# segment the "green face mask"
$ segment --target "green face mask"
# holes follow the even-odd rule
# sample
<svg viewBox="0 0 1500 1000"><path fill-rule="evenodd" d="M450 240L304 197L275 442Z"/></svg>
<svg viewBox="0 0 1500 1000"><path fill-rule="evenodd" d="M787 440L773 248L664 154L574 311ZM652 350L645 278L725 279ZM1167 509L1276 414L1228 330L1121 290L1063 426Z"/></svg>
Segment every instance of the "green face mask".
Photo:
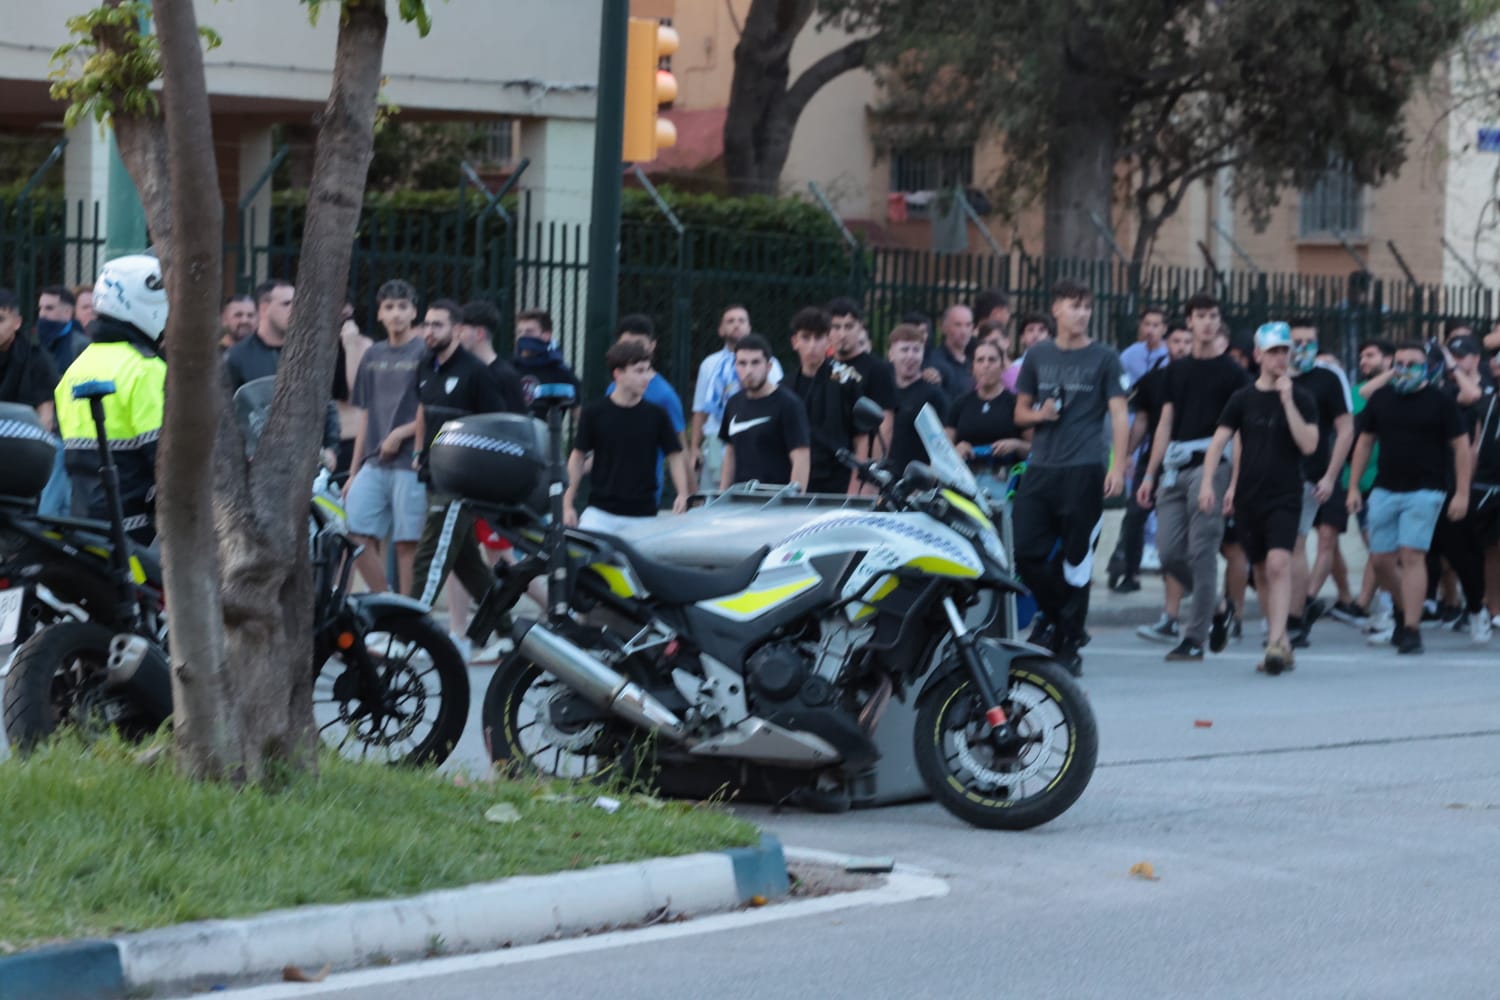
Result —
<svg viewBox="0 0 1500 1000"><path fill-rule="evenodd" d="M1397 365L1394 369L1394 375L1391 384L1398 394L1411 394L1421 390L1425 386L1427 379L1427 369L1425 364L1418 363L1403 365Z"/></svg>
<svg viewBox="0 0 1500 1000"><path fill-rule="evenodd" d="M1294 345L1291 357L1291 366L1294 372L1300 374L1309 371L1315 366L1318 349L1318 345L1315 341L1302 344Z"/></svg>

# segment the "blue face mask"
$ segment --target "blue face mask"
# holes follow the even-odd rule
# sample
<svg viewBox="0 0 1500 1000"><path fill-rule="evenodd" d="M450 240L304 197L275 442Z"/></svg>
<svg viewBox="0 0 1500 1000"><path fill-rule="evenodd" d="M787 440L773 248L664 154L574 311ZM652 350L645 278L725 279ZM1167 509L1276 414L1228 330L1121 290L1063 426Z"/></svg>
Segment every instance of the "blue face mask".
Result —
<svg viewBox="0 0 1500 1000"><path fill-rule="evenodd" d="M36 330L40 341L45 344L49 343L59 337L71 325L71 321L62 321L46 319L38 319L36 323Z"/></svg>
<svg viewBox="0 0 1500 1000"><path fill-rule="evenodd" d="M1294 345L1291 357L1291 366L1293 371L1300 374L1310 371L1315 366L1318 349L1318 345L1316 341L1303 344Z"/></svg>
<svg viewBox="0 0 1500 1000"><path fill-rule="evenodd" d="M1395 365L1393 378L1391 384L1398 394L1410 394L1420 391L1427 383L1427 369L1425 364Z"/></svg>

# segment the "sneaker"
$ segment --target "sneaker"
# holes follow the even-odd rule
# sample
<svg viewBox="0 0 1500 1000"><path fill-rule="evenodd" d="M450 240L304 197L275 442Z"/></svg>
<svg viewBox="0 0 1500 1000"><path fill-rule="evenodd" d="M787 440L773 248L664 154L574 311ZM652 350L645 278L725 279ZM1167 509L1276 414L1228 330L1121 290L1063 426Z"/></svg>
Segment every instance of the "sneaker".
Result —
<svg viewBox="0 0 1500 1000"><path fill-rule="evenodd" d="M1069 643L1062 643L1060 649L1053 654L1053 659L1074 677L1081 677L1083 672L1082 658L1076 645Z"/></svg>
<svg viewBox="0 0 1500 1000"><path fill-rule="evenodd" d="M1387 607L1380 607L1371 613L1367 627L1367 631L1373 632L1388 631L1394 628L1395 622L1393 610Z"/></svg>
<svg viewBox="0 0 1500 1000"><path fill-rule="evenodd" d="M1305 618L1289 617L1287 623L1288 638L1292 649L1305 649L1310 647L1310 625Z"/></svg>
<svg viewBox="0 0 1500 1000"><path fill-rule="evenodd" d="M1381 629L1373 629L1367 633L1367 643L1372 646L1382 646L1390 644L1394 642L1395 625L1392 625Z"/></svg>
<svg viewBox="0 0 1500 1000"><path fill-rule="evenodd" d="M449 638L457 648L463 658L466 662L471 659L472 651L472 642L465 636L459 635L449 632Z"/></svg>
<svg viewBox="0 0 1500 1000"><path fill-rule="evenodd" d="M1136 578L1123 578L1115 584L1111 585L1110 589L1115 593L1124 594L1137 592L1142 589L1141 583Z"/></svg>
<svg viewBox="0 0 1500 1000"><path fill-rule="evenodd" d="M1492 626L1491 617L1487 609L1483 609L1478 613L1470 616L1470 639L1476 644L1484 644L1490 640L1492 633Z"/></svg>
<svg viewBox="0 0 1500 1000"><path fill-rule="evenodd" d="M1363 628L1369 624L1369 613L1356 602L1341 602L1334 604L1327 614L1334 619L1357 628Z"/></svg>
<svg viewBox="0 0 1500 1000"><path fill-rule="evenodd" d="M1161 566L1160 555L1155 545L1147 546L1143 551L1140 567L1140 571L1145 572L1161 572Z"/></svg>
<svg viewBox="0 0 1500 1000"><path fill-rule="evenodd" d="M514 649L514 642L508 637L503 636L494 640L484 647L472 653L467 659L471 665L481 665L496 664Z"/></svg>
<svg viewBox="0 0 1500 1000"><path fill-rule="evenodd" d="M1462 620L1464 616L1464 608L1455 605L1440 604L1438 608L1439 624L1444 627L1452 627Z"/></svg>
<svg viewBox="0 0 1500 1000"><path fill-rule="evenodd" d="M1294 653L1285 643L1275 643L1267 647L1263 664L1264 672L1269 675L1274 676L1293 669Z"/></svg>
<svg viewBox="0 0 1500 1000"><path fill-rule="evenodd" d="M1408 629L1403 627L1393 640L1398 654L1408 655L1413 654L1419 654L1423 652L1423 644L1419 629Z"/></svg>
<svg viewBox="0 0 1500 1000"><path fill-rule="evenodd" d="M1454 623L1448 626L1453 632L1461 634L1471 631L1471 615L1465 610Z"/></svg>
<svg viewBox="0 0 1500 1000"><path fill-rule="evenodd" d="M1235 610L1233 604L1226 601L1224 607L1213 614L1209 636L1209 650L1215 654L1223 652L1228 643L1230 628L1235 618Z"/></svg>
<svg viewBox="0 0 1500 1000"><path fill-rule="evenodd" d="M1034 619L1030 633L1027 639L1027 643L1052 651L1055 638L1055 628L1039 613Z"/></svg>
<svg viewBox="0 0 1500 1000"><path fill-rule="evenodd" d="M1165 656L1166 661L1170 662L1193 661L1202 661L1204 657L1204 648L1190 639L1184 639Z"/></svg>
<svg viewBox="0 0 1500 1000"><path fill-rule="evenodd" d="M1500 614L1496 614L1491 621L1492 626L1496 628L1500 628Z"/></svg>
<svg viewBox="0 0 1500 1000"><path fill-rule="evenodd" d="M1242 620L1236 616L1231 623L1229 632L1232 639L1237 640L1242 639L1243 635Z"/></svg>
<svg viewBox="0 0 1500 1000"><path fill-rule="evenodd" d="M1144 625L1137 628L1136 634L1140 637L1149 641L1167 644L1176 644L1181 638L1179 622L1169 617L1164 612L1155 625Z"/></svg>
<svg viewBox="0 0 1500 1000"><path fill-rule="evenodd" d="M1328 612L1329 606L1327 602L1320 598L1310 598L1305 602L1303 615L1304 627L1310 630L1316 622Z"/></svg>

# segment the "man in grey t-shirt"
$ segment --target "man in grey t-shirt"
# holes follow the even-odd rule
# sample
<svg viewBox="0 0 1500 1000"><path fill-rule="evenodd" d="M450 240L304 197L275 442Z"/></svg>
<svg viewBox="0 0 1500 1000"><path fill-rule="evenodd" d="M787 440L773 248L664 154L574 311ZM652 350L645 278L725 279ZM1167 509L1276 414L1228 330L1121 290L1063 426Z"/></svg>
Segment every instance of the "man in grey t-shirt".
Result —
<svg viewBox="0 0 1500 1000"><path fill-rule="evenodd" d="M415 551L426 519L426 492L413 468L417 408L417 376L427 350L421 337L416 336L416 292L408 282L395 280L385 282L378 291L378 318L389 338L370 347L360 361L350 403L363 412L364 419L355 439L350 475L345 490L349 532L363 548L356 566L372 592L390 589L380 545L389 537L395 545L400 592L410 592Z"/></svg>
<svg viewBox="0 0 1500 1000"><path fill-rule="evenodd" d="M1081 674L1080 646L1087 611L1093 552L1098 536L1104 497L1122 493L1128 437L1125 377L1117 355L1111 348L1092 342L1087 333L1092 311L1092 294L1085 286L1065 280L1053 288L1051 310L1058 327L1055 340L1039 342L1027 352L1016 385L1016 424L1033 430L1032 447L1014 506L1015 562L1020 575L1035 596L1042 619L1031 638L1051 649L1060 663ZM1107 419L1111 430L1113 452L1101 433Z"/></svg>

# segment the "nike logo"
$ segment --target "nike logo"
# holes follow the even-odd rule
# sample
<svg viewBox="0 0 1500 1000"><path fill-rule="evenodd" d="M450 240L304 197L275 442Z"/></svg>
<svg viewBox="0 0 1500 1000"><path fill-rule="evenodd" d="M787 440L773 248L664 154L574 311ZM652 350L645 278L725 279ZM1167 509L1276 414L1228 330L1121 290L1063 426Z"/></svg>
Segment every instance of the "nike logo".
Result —
<svg viewBox="0 0 1500 1000"><path fill-rule="evenodd" d="M744 431L769 422L771 417L766 416L745 421L741 421L737 418L732 419L729 428L729 435L733 437Z"/></svg>

